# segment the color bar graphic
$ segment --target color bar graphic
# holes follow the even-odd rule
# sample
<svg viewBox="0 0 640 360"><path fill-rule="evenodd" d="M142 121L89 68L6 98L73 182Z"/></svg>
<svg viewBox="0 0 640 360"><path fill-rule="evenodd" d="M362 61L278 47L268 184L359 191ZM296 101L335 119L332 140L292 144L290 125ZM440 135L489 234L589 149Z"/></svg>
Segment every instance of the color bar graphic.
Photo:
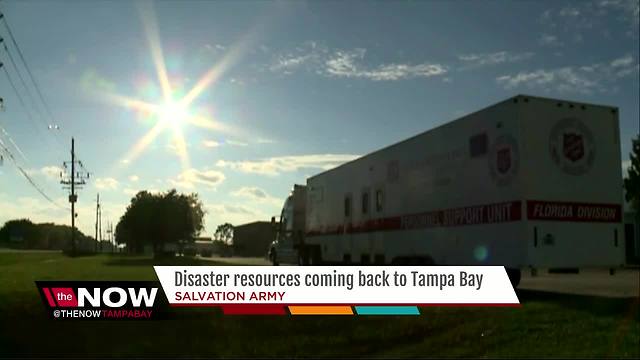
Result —
<svg viewBox="0 0 640 360"><path fill-rule="evenodd" d="M351 306L288 306L291 315L352 315L354 314Z"/></svg>
<svg viewBox="0 0 640 360"><path fill-rule="evenodd" d="M286 315L285 307L281 305L270 305L250 304L252 305L244 304L240 304L236 305L223 305L222 308L223 314L228 315Z"/></svg>
<svg viewBox="0 0 640 360"><path fill-rule="evenodd" d="M355 306L356 312L359 315L421 315L417 306Z"/></svg>

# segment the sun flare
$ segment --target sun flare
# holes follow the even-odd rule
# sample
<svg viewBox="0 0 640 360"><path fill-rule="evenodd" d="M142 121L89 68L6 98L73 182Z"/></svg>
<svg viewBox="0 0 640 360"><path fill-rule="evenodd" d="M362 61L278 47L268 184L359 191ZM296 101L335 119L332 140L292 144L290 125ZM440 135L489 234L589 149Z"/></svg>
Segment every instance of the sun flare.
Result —
<svg viewBox="0 0 640 360"><path fill-rule="evenodd" d="M159 121L171 126L175 128L187 121L190 116L187 108L177 103L173 102L170 102L161 106L158 112L158 117Z"/></svg>

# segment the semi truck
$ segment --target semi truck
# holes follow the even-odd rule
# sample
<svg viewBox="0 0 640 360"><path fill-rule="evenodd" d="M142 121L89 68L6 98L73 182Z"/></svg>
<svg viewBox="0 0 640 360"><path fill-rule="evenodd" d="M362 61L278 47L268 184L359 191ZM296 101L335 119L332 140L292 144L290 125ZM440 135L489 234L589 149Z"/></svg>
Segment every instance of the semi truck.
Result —
<svg viewBox="0 0 640 360"><path fill-rule="evenodd" d="M305 185L296 185L285 202L278 221L272 218L277 234L267 253L274 265L290 262L303 265L342 264L443 265L504 265L515 287L519 284L522 269L604 267L613 271L624 264L624 252L622 220L622 180L618 109L614 107L523 95L518 95L308 178Z"/></svg>

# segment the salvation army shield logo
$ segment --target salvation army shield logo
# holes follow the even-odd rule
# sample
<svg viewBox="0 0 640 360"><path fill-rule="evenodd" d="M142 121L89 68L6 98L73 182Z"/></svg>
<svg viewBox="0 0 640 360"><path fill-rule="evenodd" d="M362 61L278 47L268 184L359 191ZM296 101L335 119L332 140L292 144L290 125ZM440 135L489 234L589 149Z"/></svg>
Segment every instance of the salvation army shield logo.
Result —
<svg viewBox="0 0 640 360"><path fill-rule="evenodd" d="M581 175L589 171L595 158L595 145L592 133L578 118L567 118L561 120L552 128L549 141L550 149L550 153L553 160L564 172L573 175Z"/></svg>
<svg viewBox="0 0 640 360"><path fill-rule="evenodd" d="M511 168L511 149L509 148L504 148L497 151L497 169L499 173L504 174Z"/></svg>
<svg viewBox="0 0 640 360"><path fill-rule="evenodd" d="M510 184L518 171L519 163L519 156L518 145L515 139L510 135L502 135L495 139L488 157L490 174L493 180L498 186L502 186Z"/></svg>
<svg viewBox="0 0 640 360"><path fill-rule="evenodd" d="M563 152L565 157L571 161L574 162L578 161L584 157L584 145L583 136L579 134L571 133L563 133Z"/></svg>

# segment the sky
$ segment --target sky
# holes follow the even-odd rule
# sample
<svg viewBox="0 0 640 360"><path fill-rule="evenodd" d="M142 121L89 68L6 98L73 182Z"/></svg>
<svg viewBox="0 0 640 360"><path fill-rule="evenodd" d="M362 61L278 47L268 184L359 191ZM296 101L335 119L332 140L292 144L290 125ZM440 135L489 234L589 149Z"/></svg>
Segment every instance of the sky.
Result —
<svg viewBox="0 0 640 360"><path fill-rule="evenodd" d="M0 42L0 95L5 103L0 115L0 141L14 156L16 164L4 152L0 172L0 224L15 218L29 218L36 222L70 223L68 192L59 184L62 163L69 160L72 135L77 156L91 175L78 194L77 225L85 234L94 235L96 196L99 192L103 210L103 228L111 221L114 227L133 195L139 190L197 192L207 211L203 236L212 236L217 225L228 221L235 225L276 216L294 184L304 184L307 177L520 93L619 107L623 167L627 165L632 139L639 131L638 0L554 1L191 1L6 1L1 1ZM5 19L38 86L34 87L6 28ZM22 169L51 202L33 187L16 165Z"/></svg>

